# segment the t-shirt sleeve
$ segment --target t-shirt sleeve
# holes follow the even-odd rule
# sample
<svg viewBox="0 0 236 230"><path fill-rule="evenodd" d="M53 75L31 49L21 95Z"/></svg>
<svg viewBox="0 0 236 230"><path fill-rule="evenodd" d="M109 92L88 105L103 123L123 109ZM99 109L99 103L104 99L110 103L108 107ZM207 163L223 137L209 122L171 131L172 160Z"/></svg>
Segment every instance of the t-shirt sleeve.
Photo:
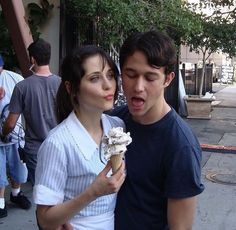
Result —
<svg viewBox="0 0 236 230"><path fill-rule="evenodd" d="M38 157L36 170L35 177L34 196L34 200L36 204L50 205L54 205L63 202L64 198L64 190L66 185L67 175L67 160L66 153L63 147L58 143L49 139L46 139L41 146L38 152Z"/></svg>
<svg viewBox="0 0 236 230"><path fill-rule="evenodd" d="M166 174L165 187L166 196L169 198L185 198L194 196L200 194L204 190L204 186L201 182L201 149L195 146L196 147L190 146L184 146L177 151L173 153L173 154L169 159L168 163L166 165L168 169Z"/></svg>
<svg viewBox="0 0 236 230"><path fill-rule="evenodd" d="M20 114L23 112L24 103L23 98L23 96L19 87L18 86L17 84L14 88L11 98L9 106L9 111L13 113Z"/></svg>

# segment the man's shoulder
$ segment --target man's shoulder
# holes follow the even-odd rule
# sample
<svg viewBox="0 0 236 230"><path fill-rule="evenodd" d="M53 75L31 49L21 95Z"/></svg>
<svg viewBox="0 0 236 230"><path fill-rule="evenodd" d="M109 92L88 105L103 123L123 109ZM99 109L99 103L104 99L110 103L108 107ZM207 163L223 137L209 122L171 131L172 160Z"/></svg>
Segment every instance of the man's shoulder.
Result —
<svg viewBox="0 0 236 230"><path fill-rule="evenodd" d="M60 79L62 78L58 75L53 73L48 77L57 78L55 79Z"/></svg>
<svg viewBox="0 0 236 230"><path fill-rule="evenodd" d="M190 126L174 111L172 111L172 118L171 118L173 122L168 121L169 132L168 137L169 135L169 140L174 140L172 141L178 143L181 145L195 144L198 145L198 140L195 134Z"/></svg>
<svg viewBox="0 0 236 230"><path fill-rule="evenodd" d="M116 116L122 119L122 120L126 120L126 119L129 115L129 111L127 105L122 105L124 106L119 106L114 108L109 114L109 115L114 116Z"/></svg>
<svg viewBox="0 0 236 230"><path fill-rule="evenodd" d="M23 76L18 73L8 70L4 70L5 74L9 75L15 82L18 82L24 80L24 78L22 77Z"/></svg>

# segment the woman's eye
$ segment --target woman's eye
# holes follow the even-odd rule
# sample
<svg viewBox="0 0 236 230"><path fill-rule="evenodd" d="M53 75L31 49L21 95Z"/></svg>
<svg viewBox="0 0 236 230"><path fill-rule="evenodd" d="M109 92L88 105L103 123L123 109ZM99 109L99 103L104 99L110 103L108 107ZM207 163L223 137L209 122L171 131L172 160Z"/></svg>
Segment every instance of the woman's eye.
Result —
<svg viewBox="0 0 236 230"><path fill-rule="evenodd" d="M100 76L98 75L95 75L91 76L90 80L91 82L95 82L99 80Z"/></svg>
<svg viewBox="0 0 236 230"><path fill-rule="evenodd" d="M115 75L112 73L111 73L107 75L107 77L110 81L111 80L115 78Z"/></svg>

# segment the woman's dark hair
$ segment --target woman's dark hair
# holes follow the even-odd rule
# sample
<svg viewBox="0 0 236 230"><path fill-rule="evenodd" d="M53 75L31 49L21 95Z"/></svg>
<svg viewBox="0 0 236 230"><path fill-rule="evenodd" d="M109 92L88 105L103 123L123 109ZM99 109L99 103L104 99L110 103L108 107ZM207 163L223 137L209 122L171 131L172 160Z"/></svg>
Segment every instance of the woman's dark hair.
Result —
<svg viewBox="0 0 236 230"><path fill-rule="evenodd" d="M105 67L106 63L110 66L114 73L116 81L117 83L119 73L118 69L115 63L107 53L101 48L94 45L86 45L76 49L70 54L65 57L62 63L60 70L60 74L62 81L59 87L56 100L57 104L57 115L58 123L66 119L73 109L74 105L78 104L76 96L78 92L81 80L85 74L85 71L83 67L84 62L89 58L93 56L98 55L102 58L103 62L103 66ZM70 94L66 91L65 82L70 82ZM117 96L117 87L115 96Z"/></svg>
<svg viewBox="0 0 236 230"><path fill-rule="evenodd" d="M120 51L120 68L122 72L123 66L128 57L133 55L135 51L139 51L143 52L147 59L150 66L159 67L165 67L165 74L169 74L175 70L176 58L176 51L175 47L171 38L161 32L155 31L142 32L144 33L139 32L135 33L126 39Z"/></svg>

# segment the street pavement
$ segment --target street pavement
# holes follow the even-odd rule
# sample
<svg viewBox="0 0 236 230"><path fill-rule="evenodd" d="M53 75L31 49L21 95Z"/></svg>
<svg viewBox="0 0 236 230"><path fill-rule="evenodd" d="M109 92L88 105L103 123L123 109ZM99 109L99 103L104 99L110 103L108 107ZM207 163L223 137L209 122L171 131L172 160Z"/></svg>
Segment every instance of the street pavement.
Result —
<svg viewBox="0 0 236 230"><path fill-rule="evenodd" d="M205 186L205 189L203 193L199 195L196 215L193 230L236 230L236 159L236 84L232 85L222 85L216 84L213 88L217 91L213 94L217 99L213 102L212 109L212 117L210 120L186 119L185 120L192 128L204 149L203 153L202 168L202 180Z"/></svg>
<svg viewBox="0 0 236 230"><path fill-rule="evenodd" d="M197 136L203 148L202 171L202 180L205 185L205 189L203 193L198 196L198 203L193 230L236 230L236 144L236 85L222 85L218 83L213 85L214 96L217 98L213 103L212 108L212 117L210 120L194 119L184 119L191 127ZM8 186L6 195L8 211L8 217L0 219L0 230L32 230L37 229L35 214L35 206L34 204L30 210L21 210L9 201L9 188ZM28 197L32 200L32 188L28 183L22 186L22 189Z"/></svg>

